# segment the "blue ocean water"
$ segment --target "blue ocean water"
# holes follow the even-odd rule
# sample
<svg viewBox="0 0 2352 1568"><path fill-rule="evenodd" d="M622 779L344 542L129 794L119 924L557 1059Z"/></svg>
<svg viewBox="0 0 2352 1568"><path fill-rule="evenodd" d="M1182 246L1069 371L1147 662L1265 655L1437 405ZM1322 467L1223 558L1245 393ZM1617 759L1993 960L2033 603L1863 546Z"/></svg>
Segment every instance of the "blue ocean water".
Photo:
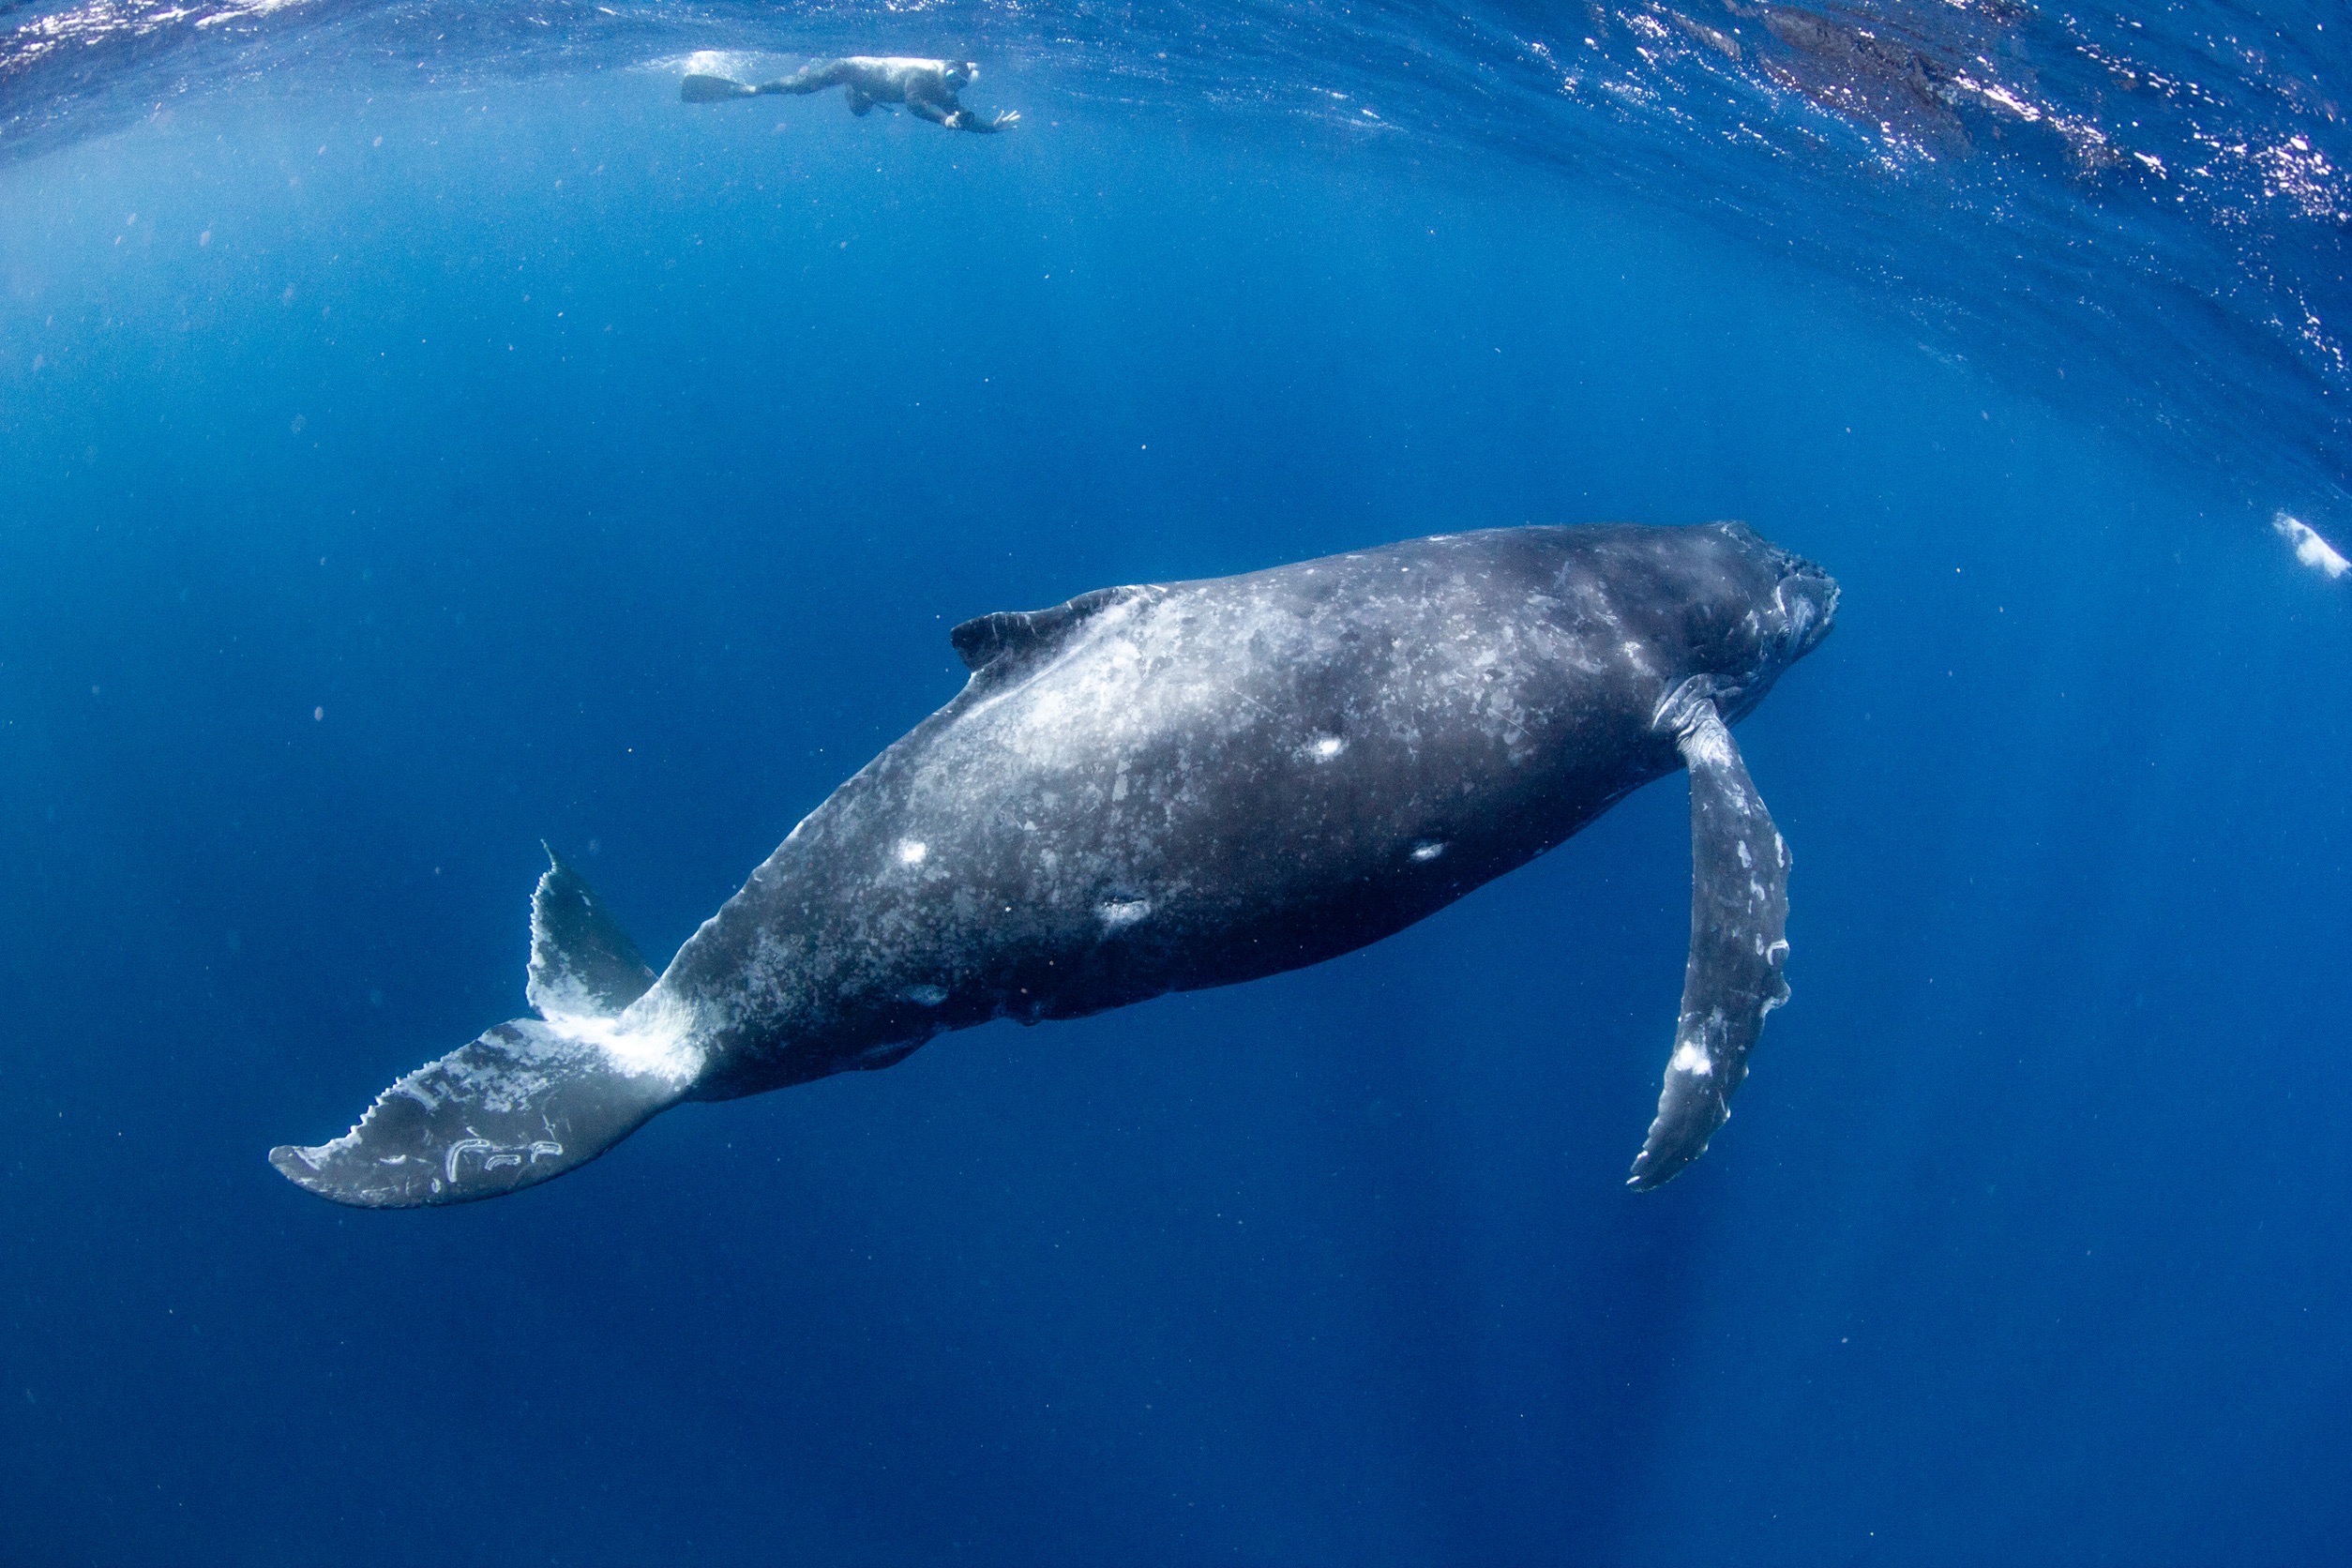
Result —
<svg viewBox="0 0 2352 1568"><path fill-rule="evenodd" d="M144 5L0 9L0 1560L188 1563L330 1552L342 1561L2291 1563L2329 1560L2352 1521L2352 1120L2339 1089L2352 898L2352 584L2295 555L2283 513L2344 544L2345 52L2334 7L1417 7ZM1838 574L1841 626L1739 730L1750 768L1793 848L1791 1001L1708 1157L1655 1195L1620 1184L1656 1099L1687 941L1689 825L1681 779L1651 785L1568 845L1389 942L1318 969L1067 1023L948 1034L894 1069L662 1116L593 1167L501 1202L392 1214L335 1209L280 1180L265 1150L335 1135L392 1078L520 1011L527 897L547 838L581 867L658 964L832 787L962 685L947 627L1110 583L1211 576L1436 531L1522 522L1744 520ZM1021 110L1018 133L983 140L816 98L688 108L675 86L696 51L749 72L846 50L972 53L974 104Z"/></svg>

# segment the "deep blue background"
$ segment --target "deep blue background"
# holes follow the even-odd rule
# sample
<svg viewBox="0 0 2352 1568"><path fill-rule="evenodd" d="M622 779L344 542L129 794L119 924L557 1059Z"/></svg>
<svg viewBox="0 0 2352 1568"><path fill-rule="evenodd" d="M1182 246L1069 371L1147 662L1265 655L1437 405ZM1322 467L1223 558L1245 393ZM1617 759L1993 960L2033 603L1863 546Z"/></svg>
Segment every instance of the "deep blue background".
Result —
<svg viewBox="0 0 2352 1568"><path fill-rule="evenodd" d="M2289 557L2227 463L2062 421L1844 296L1558 179L1423 162L1394 142L1114 122L1045 99L992 143L807 102L689 115L656 74L298 110L193 109L0 173L0 1542L8 1561L617 1561L2314 1562L2351 1529L2352 1115L2343 1106L2352 598ZM543 834L577 858L656 957L669 953L824 792L958 686L946 626L1107 583L1219 573L1448 527L1732 516L1828 564L1847 590L1838 631L1740 731L1794 853L1794 986L1714 1152L1658 1196L1621 1191L1667 1049L1688 914L1684 792L1658 784L1551 858L1376 949L1311 972L1069 1024L947 1036L892 1071L664 1117L585 1172L508 1201L419 1214L338 1211L280 1181L264 1150L338 1133L390 1078L520 1010L525 905Z"/></svg>

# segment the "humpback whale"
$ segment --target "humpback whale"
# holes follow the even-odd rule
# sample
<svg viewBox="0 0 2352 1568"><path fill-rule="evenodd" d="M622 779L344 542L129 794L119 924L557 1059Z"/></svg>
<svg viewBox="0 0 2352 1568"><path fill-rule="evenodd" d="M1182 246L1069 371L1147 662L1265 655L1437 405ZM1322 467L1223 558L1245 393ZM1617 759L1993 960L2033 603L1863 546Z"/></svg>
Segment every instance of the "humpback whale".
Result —
<svg viewBox="0 0 2352 1568"><path fill-rule="evenodd" d="M1767 1014L1785 1000L1787 852L1728 731L1832 627L1839 589L1823 570L1739 525L1516 527L1428 537L1222 579L1105 588L1041 611L987 613L950 634L971 677L957 696L834 791L656 975L587 882L553 854L532 902L527 1018L505 1023L392 1084L343 1137L271 1151L275 1168L309 1192L359 1207L429 1206L498 1196L577 1168L678 1101L727 1099L894 1063L940 1033L996 1019L1069 1019L1179 990L1237 983L1335 957L1399 930L1567 839L1631 792L1681 767L1690 776L1693 914L1683 994L1658 1107L1628 1184L1653 1189L1698 1156L1724 1121Z"/></svg>

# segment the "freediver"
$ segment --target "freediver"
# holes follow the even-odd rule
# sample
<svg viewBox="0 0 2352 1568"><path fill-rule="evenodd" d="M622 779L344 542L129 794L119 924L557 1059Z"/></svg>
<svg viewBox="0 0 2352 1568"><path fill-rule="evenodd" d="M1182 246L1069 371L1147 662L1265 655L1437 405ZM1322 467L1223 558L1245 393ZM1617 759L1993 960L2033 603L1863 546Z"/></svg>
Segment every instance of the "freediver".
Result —
<svg viewBox="0 0 2352 1568"><path fill-rule="evenodd" d="M772 94L808 94L844 84L851 112L863 117L877 104L904 104L912 113L948 128L986 134L1004 131L1018 123L1018 112L1001 112L986 119L959 104L957 94L977 76L977 64L924 58L853 56L812 63L785 78L755 85L708 74L688 74L682 83L682 100L701 103Z"/></svg>

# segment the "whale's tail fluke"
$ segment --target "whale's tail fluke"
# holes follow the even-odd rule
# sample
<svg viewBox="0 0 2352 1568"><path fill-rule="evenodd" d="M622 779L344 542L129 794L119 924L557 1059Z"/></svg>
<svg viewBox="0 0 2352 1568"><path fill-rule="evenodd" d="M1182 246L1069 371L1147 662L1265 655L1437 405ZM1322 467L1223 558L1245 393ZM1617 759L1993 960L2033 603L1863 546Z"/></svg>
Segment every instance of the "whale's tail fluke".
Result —
<svg viewBox="0 0 2352 1568"><path fill-rule="evenodd" d="M623 1018L653 985L654 975L582 880L551 853L534 899L528 997L543 1018L513 1020L401 1078L382 1093L349 1133L316 1147L280 1146L270 1153L271 1163L298 1186L337 1201L363 1207L410 1207L474 1200L535 1184L592 1160L690 1090L702 1057L667 1010L652 1003Z"/></svg>

